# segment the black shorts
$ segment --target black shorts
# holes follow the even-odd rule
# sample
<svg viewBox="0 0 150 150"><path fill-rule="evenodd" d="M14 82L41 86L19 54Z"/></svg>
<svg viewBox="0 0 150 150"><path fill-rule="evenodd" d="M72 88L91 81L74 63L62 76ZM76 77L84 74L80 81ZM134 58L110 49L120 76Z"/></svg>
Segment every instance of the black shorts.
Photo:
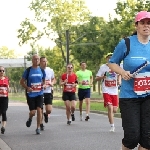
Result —
<svg viewBox="0 0 150 150"><path fill-rule="evenodd" d="M62 98L64 101L69 100L69 101L76 100L76 96L75 92L63 92Z"/></svg>
<svg viewBox="0 0 150 150"><path fill-rule="evenodd" d="M47 105L52 105L53 95L52 93L44 93L44 104Z"/></svg>
<svg viewBox="0 0 150 150"><path fill-rule="evenodd" d="M38 107L43 108L43 95L41 95L34 97L29 97L29 95L27 99L29 100L27 100L29 107L30 112L32 110L36 110L37 108Z"/></svg>
<svg viewBox="0 0 150 150"><path fill-rule="evenodd" d="M8 108L8 100L9 102L8 97L0 97L0 115L2 112L6 112Z"/></svg>
<svg viewBox="0 0 150 150"><path fill-rule="evenodd" d="M134 149L139 144L143 147L147 149L150 149L150 97L147 96L146 98L135 98L125 99L121 98L119 99L119 103L122 120L122 125L124 132L124 137L122 140L123 145L128 148L130 149Z"/></svg>

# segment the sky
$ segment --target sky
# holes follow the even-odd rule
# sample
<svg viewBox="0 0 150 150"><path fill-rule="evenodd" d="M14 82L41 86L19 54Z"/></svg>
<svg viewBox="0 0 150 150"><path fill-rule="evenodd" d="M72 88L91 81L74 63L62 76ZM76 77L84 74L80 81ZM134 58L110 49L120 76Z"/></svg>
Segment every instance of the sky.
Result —
<svg viewBox="0 0 150 150"><path fill-rule="evenodd" d="M1 22L0 27L0 47L5 46L6 46L10 49L14 49L17 54L19 57L23 57L23 55L26 55L27 51L29 51L31 50L29 45L24 45L20 47L18 44L19 43L19 39L17 37L17 30L18 28L19 30L21 21L22 21L26 18L30 18L31 14L30 10L28 8L29 5L32 0L4 0L0 1L0 18ZM85 0L87 5L89 9L92 13L94 15L104 17L107 21L110 13L113 17L114 15L114 9L116 8L116 4L118 0ZM46 45L46 47L50 46L51 47L55 44L53 43L49 43L47 39L43 39L38 43L42 46Z"/></svg>

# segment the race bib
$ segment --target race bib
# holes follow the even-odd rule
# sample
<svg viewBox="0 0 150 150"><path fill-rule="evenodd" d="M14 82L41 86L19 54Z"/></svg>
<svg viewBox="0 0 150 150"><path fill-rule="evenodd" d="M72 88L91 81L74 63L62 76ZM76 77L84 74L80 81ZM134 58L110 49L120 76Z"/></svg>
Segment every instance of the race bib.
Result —
<svg viewBox="0 0 150 150"><path fill-rule="evenodd" d="M117 85L117 84L116 80L105 80L104 82L106 87L116 87Z"/></svg>
<svg viewBox="0 0 150 150"><path fill-rule="evenodd" d="M143 94L150 93L150 73L149 75L144 73L139 73L139 74L135 76L134 81L134 90L137 95L142 95Z"/></svg>
<svg viewBox="0 0 150 150"><path fill-rule="evenodd" d="M89 81L88 80L84 80L80 83L84 86L85 86L89 85Z"/></svg>
<svg viewBox="0 0 150 150"><path fill-rule="evenodd" d="M6 87L0 87L0 97L7 97L8 96L8 92Z"/></svg>
<svg viewBox="0 0 150 150"><path fill-rule="evenodd" d="M72 84L66 84L65 87L65 91L69 92L73 91L74 87L73 88Z"/></svg>
<svg viewBox="0 0 150 150"><path fill-rule="evenodd" d="M42 89L41 83L31 83L32 92L40 92Z"/></svg>

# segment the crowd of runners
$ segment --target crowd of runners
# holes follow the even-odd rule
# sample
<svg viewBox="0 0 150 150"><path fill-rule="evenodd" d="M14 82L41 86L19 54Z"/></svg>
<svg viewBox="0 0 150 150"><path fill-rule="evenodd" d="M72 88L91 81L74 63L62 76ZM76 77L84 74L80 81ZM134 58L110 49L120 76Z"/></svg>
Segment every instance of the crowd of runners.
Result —
<svg viewBox="0 0 150 150"><path fill-rule="evenodd" d="M80 116L78 116L81 121L88 121L90 118L90 106L91 88L93 85L93 80L101 81L101 84L104 102L104 107L106 107L108 111L108 118L110 125L110 132L115 132L114 117L114 113L116 113L119 105L122 119L122 125L124 132L124 136L122 140L122 150L131 150L138 146L138 150L150 150L150 89L149 85L150 71L150 43L149 39L150 33L150 12L142 11L135 16L135 26L136 32L127 38L120 40L113 53L108 53L106 56L106 63L101 65L96 75L93 75L91 71L87 69L86 62L82 61L80 64L80 70L74 73L74 67L72 63L66 64L66 71L61 75L60 84L63 88L62 99L64 102L66 110L67 125L71 125L72 121L76 120L75 112L77 100L76 92L78 96L79 108ZM53 90L53 86L55 82L54 70L47 66L47 59L44 57L40 57L37 55L32 55L32 66L26 69L23 73L20 83L26 90L26 97L29 108L29 117L26 122L27 127L31 127L33 116L37 115L37 121L36 134L40 134L42 129L44 130L43 120L48 123L50 113L52 112ZM9 81L5 74L5 68L0 65L0 114L2 117L2 122L1 133L4 134L6 125L7 117L6 113L8 108L8 97ZM83 100L85 101L86 107L85 111L87 115L83 116ZM119 97L118 101L118 92L120 88Z"/></svg>

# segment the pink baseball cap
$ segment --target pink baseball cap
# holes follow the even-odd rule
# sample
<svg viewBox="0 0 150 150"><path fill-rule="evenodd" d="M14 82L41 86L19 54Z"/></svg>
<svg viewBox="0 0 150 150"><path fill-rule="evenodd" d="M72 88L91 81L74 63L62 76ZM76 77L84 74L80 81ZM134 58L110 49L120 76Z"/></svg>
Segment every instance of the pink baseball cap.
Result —
<svg viewBox="0 0 150 150"><path fill-rule="evenodd" d="M135 22L137 22L143 19L150 18L150 12L145 11L141 11L139 12L138 12L135 18Z"/></svg>

